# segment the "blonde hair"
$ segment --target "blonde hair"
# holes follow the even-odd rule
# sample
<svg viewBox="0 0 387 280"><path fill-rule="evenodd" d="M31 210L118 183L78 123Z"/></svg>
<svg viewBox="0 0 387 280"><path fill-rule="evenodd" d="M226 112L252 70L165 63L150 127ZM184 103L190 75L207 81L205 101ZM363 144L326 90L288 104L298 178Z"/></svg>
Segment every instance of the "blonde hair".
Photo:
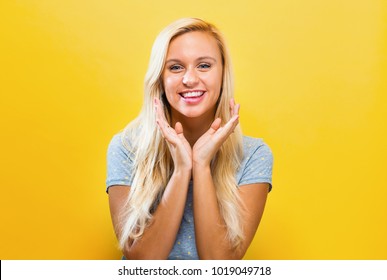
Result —
<svg viewBox="0 0 387 280"><path fill-rule="evenodd" d="M151 221L153 212L157 206L173 171L173 162L167 146L156 125L155 119L154 98L161 99L164 92L162 78L166 56L170 42L178 36L188 32L197 31L206 32L215 38L222 56L223 70L223 76L221 93L218 102L215 118L220 117L223 125L232 117L229 108L229 101L233 96L233 75L228 52L223 37L213 25L202 20L194 18L186 18L175 21L165 28L158 36L153 44L148 70L145 77L144 94L144 103L139 116L126 127L122 136L122 140L127 149L135 155L134 164L134 178L123 214L119 232L119 244L122 249L126 242L140 238L147 226ZM242 134L238 126L223 144L212 162L211 166L220 212L227 227L227 237L235 249L244 238L243 234L241 216L242 207L238 193L235 175L241 162L243 150L242 145ZM165 110L166 117L169 122L171 118L169 111ZM166 99L162 102L167 103Z"/></svg>

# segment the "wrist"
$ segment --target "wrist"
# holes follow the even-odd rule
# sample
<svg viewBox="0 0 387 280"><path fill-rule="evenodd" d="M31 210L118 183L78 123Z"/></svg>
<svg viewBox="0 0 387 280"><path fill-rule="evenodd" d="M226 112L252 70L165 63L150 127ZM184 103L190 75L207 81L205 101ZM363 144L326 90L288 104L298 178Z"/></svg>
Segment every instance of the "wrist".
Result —
<svg viewBox="0 0 387 280"><path fill-rule="evenodd" d="M204 159L199 156L195 156L195 154L194 153L192 160L192 169L197 168L205 168L210 167L211 160Z"/></svg>
<svg viewBox="0 0 387 280"><path fill-rule="evenodd" d="M202 174L204 172L211 172L211 170L210 163L200 162L195 162L194 160L193 165L192 172Z"/></svg>
<svg viewBox="0 0 387 280"><path fill-rule="evenodd" d="M177 178L179 180L183 180L187 178L190 179L192 171L192 168L188 168L188 167L186 168L180 168L174 169L172 176L173 177Z"/></svg>

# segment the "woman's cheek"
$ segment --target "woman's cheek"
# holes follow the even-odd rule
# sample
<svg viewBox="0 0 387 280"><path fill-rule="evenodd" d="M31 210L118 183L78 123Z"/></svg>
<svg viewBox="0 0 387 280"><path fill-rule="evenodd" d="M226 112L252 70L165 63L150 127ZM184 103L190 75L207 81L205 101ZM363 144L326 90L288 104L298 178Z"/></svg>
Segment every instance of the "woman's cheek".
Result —
<svg viewBox="0 0 387 280"><path fill-rule="evenodd" d="M173 91L176 86L177 79L175 78L177 77L172 77L168 76L170 77L165 77L164 80L164 87L166 91Z"/></svg>

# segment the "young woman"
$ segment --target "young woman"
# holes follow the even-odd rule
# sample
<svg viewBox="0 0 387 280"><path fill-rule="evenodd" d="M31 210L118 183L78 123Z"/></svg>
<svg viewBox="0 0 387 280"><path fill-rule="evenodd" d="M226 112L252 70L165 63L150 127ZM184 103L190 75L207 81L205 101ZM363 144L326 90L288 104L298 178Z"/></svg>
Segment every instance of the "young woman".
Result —
<svg viewBox="0 0 387 280"><path fill-rule="evenodd" d="M251 243L263 213L268 192L271 188L272 164L272 155L268 146L260 139L242 136L238 123L239 106L233 100L233 78L230 60L222 35L213 25L199 19L185 18L171 24L163 30L155 40L145 81L144 103L140 115L121 132L113 137L108 149L108 167L107 188L113 225L121 248L126 259L241 259Z"/></svg>

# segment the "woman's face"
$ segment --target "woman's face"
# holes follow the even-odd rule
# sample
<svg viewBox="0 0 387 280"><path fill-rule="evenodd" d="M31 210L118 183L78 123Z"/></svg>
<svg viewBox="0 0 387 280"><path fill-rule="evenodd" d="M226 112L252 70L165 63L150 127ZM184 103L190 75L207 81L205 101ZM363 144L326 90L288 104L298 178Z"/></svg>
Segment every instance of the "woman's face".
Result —
<svg viewBox="0 0 387 280"><path fill-rule="evenodd" d="M207 33L199 31L193 31L181 35L173 39L170 44L167 54L165 67L162 75L164 88L168 102L171 106L172 118L186 117L191 118L200 117L204 116L212 119L215 113L217 101L219 97L222 83L222 75L223 69L221 53L215 39Z"/></svg>

